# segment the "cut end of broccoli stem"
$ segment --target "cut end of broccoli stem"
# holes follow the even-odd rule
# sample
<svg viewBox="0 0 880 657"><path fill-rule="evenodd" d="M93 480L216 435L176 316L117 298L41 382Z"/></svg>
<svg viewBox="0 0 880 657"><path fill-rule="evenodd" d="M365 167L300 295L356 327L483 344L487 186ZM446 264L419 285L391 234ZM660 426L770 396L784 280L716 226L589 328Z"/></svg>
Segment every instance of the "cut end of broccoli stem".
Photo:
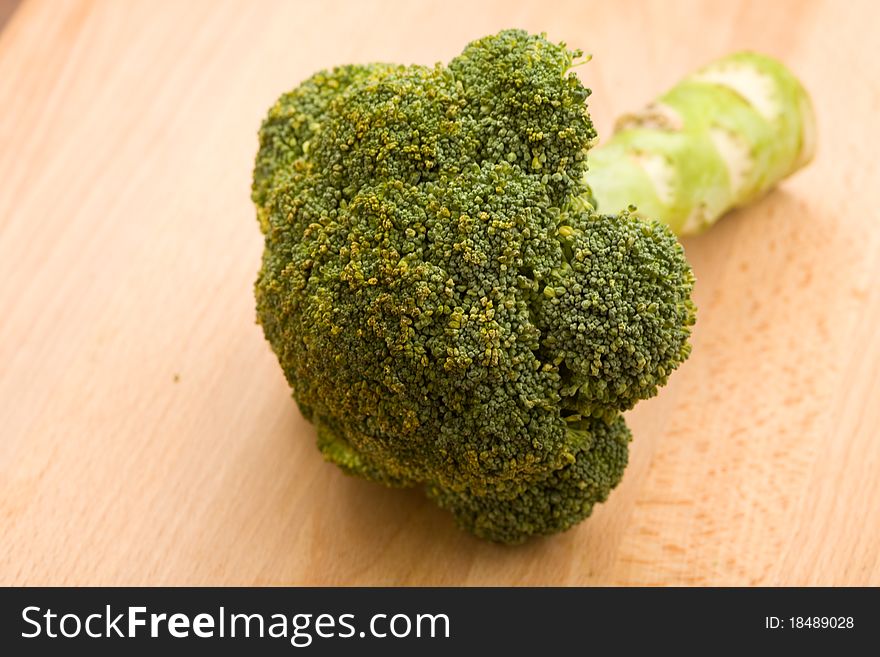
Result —
<svg viewBox="0 0 880 657"><path fill-rule="evenodd" d="M610 141L591 151L587 179L600 212L616 212L634 204L641 216L661 220L681 236L702 231L728 211L754 200L812 160L816 142L815 120L809 96L794 75L776 60L760 54L745 52L726 57L692 74L640 112L621 118Z"/></svg>

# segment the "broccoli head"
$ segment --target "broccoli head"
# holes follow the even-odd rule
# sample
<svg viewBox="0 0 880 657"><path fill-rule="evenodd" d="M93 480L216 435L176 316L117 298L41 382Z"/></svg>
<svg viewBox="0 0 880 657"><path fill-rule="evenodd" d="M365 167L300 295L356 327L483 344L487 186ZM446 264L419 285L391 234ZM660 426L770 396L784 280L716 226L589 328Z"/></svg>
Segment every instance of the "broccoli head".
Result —
<svg viewBox="0 0 880 657"><path fill-rule="evenodd" d="M581 53L522 31L510 30L473 42L447 66L349 65L316 74L277 101L262 125L252 193L265 241L263 263L255 287L258 317L304 416L316 425L320 451L345 471L392 486L421 486L464 527L485 538L510 543L566 529L589 514L621 479L630 435L619 412L652 395L687 355L694 310L690 297L694 279L678 241L666 227L628 214L600 215L592 208L583 179L594 131L585 102L590 93L569 70Z"/></svg>

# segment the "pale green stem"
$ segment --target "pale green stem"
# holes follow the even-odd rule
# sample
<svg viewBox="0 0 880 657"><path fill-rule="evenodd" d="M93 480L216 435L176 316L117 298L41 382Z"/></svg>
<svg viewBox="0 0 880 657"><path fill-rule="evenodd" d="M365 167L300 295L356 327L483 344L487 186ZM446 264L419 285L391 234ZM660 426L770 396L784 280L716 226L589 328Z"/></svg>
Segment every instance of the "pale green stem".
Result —
<svg viewBox="0 0 880 657"><path fill-rule="evenodd" d="M814 154L816 128L810 98L797 79L782 64L766 56L747 52L727 56L687 77L640 112L620 118L613 136L604 144L590 151L587 179L600 213L616 213L634 204L639 215L664 221L679 235L693 234L713 224L722 214L764 195L778 182L808 163Z"/></svg>

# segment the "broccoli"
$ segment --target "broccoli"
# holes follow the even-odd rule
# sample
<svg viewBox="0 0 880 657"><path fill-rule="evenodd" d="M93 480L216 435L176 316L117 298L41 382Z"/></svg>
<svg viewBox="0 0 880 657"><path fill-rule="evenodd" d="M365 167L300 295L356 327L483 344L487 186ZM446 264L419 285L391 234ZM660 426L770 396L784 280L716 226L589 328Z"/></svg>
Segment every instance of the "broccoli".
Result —
<svg viewBox="0 0 880 657"><path fill-rule="evenodd" d="M304 416L315 424L321 453L345 472L392 486L421 486L466 529L483 538L508 543L565 530L589 515L619 482L627 462L630 434L620 413L654 394L690 353L688 340L695 317L692 273L674 233L660 221L642 219L626 207L601 215L585 179L588 152L597 135L585 104L590 93L570 70L583 54L517 29L473 41L446 66L350 65L319 72L277 101L262 124L251 192L266 245L255 288L258 318Z"/></svg>

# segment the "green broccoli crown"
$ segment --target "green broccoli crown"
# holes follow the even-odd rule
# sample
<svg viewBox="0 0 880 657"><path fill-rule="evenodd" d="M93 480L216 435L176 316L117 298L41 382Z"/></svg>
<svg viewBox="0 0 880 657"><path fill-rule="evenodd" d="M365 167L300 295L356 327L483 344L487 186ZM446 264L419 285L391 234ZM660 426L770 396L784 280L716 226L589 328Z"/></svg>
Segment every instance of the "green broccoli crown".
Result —
<svg viewBox="0 0 880 657"><path fill-rule="evenodd" d="M587 152L595 133L584 102L590 93L569 70L580 53L521 31L511 30L475 41L446 67L374 65L342 67L315 75L277 102L262 125L252 193L265 239L264 261L255 286L259 319L304 415L316 424L321 452L347 472L392 485L425 485L430 495L475 533L494 540L516 543L533 534L563 530L583 518L616 484L625 466L629 434L618 412L653 394L688 353L687 340L695 311L689 297L694 281L680 245L666 228L628 215L600 216L582 201Z"/></svg>

